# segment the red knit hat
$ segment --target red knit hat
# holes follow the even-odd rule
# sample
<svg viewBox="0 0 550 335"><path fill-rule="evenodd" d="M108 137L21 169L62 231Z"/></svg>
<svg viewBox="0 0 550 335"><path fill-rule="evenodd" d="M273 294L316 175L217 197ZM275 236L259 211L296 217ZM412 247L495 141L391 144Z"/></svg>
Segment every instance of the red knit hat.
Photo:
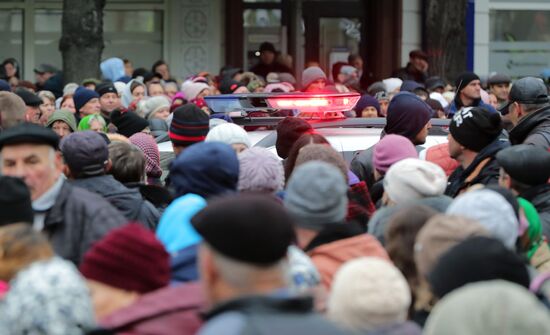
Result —
<svg viewBox="0 0 550 335"><path fill-rule="evenodd" d="M122 227L113 230L91 248L85 255L80 270L84 277L124 290L142 293L147 293L168 285L170 278L170 272L169 255L153 233L137 223L130 223Z"/></svg>

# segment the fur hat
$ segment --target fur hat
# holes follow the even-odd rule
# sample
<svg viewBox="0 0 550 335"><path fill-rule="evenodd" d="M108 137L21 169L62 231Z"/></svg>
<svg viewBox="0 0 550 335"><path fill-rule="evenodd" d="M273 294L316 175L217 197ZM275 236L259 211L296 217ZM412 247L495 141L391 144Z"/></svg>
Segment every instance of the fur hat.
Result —
<svg viewBox="0 0 550 335"><path fill-rule="evenodd" d="M205 142L214 142L212 141L222 142L230 145L235 144L244 144L247 148L251 148L251 143L248 135L245 130L241 127L235 124L231 123L226 123L218 125L209 131L205 139Z"/></svg>

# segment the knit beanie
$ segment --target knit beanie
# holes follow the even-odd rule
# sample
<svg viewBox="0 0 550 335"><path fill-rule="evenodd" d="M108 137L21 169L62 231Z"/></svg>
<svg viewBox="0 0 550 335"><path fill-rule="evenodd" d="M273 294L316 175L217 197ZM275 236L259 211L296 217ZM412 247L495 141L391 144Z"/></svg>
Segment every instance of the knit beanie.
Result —
<svg viewBox="0 0 550 335"><path fill-rule="evenodd" d="M129 141L134 145L138 147L143 153L145 157L146 161L146 173L148 177L156 178L160 178L162 174L162 170L160 166L160 154L157 143L154 138L150 135L141 132L130 136Z"/></svg>
<svg viewBox="0 0 550 335"><path fill-rule="evenodd" d="M117 94L118 97L118 92L115 86L112 82L103 82L96 86L96 91L100 97L104 95L104 94L111 93Z"/></svg>
<svg viewBox="0 0 550 335"><path fill-rule="evenodd" d="M470 108L464 108L456 113L450 123L449 131L454 139L463 146L473 151L478 152L498 138L502 130L501 119L499 113L492 113L480 107L472 107Z"/></svg>
<svg viewBox="0 0 550 335"><path fill-rule="evenodd" d="M400 92L393 97L389 104L387 112L386 123L384 130L386 134L396 134L401 135L413 140L416 136L426 125L431 120L432 110L424 101L414 94L409 92Z"/></svg>
<svg viewBox="0 0 550 335"><path fill-rule="evenodd" d="M359 99L357 103L353 109L356 113L357 117L361 117L361 114L363 110L367 107L373 107L377 110L377 114L380 115L380 106L379 101L375 98L367 94L365 94Z"/></svg>
<svg viewBox="0 0 550 335"><path fill-rule="evenodd" d="M519 223L512 207L503 196L491 190L482 189L465 193L457 197L448 208L446 213L453 215L460 215L477 221L494 237L504 243L505 246L512 250L514 249L518 234Z"/></svg>
<svg viewBox="0 0 550 335"><path fill-rule="evenodd" d="M457 95L461 92L464 87L465 87L471 82L475 80L480 80L479 76L476 74L472 72L464 72L458 76L455 82L455 84Z"/></svg>
<svg viewBox="0 0 550 335"><path fill-rule="evenodd" d="M349 329L357 331L375 330L383 327L401 323L406 320L408 308L411 303L411 294L407 281L398 269L388 261L380 258L372 257L360 257L347 262L336 272L331 288L331 292L328 303L328 317L333 321Z"/></svg>
<svg viewBox="0 0 550 335"><path fill-rule="evenodd" d="M419 231L416 237L414 248L414 258L418 272L422 277L426 278L431 271L441 256L454 246L467 239L474 236L491 236L488 231L475 221L464 217L439 214L429 219L423 227Z"/></svg>
<svg viewBox="0 0 550 335"><path fill-rule="evenodd" d="M390 134L385 136L374 146L373 155L373 165L376 170L380 172L385 173L391 166L397 162L407 158L418 158L418 154L415 147L409 139L400 135Z"/></svg>
<svg viewBox="0 0 550 335"><path fill-rule="evenodd" d="M382 81L385 87L386 92L391 93L398 91L403 83L403 82L401 79L397 78L389 78L382 80Z"/></svg>
<svg viewBox="0 0 550 335"><path fill-rule="evenodd" d="M314 144L309 144L301 148L295 162L295 168L306 163L310 161L320 161L328 163L334 166L339 169L347 182L348 180L348 168L347 164L341 155L332 147L330 145L313 143Z"/></svg>
<svg viewBox="0 0 550 335"><path fill-rule="evenodd" d="M306 89L308 86L314 82L319 79L327 80L326 74L324 73L322 69L316 66L312 66L312 67L307 68L303 71L302 76L302 89Z"/></svg>
<svg viewBox="0 0 550 335"><path fill-rule="evenodd" d="M171 180L177 196L192 193L199 195L207 199L213 196L221 195L236 192L239 175L239 164L237 156L234 150L228 144L217 142L201 142L190 146L183 151L176 159L171 166L170 173Z"/></svg>
<svg viewBox="0 0 550 335"><path fill-rule="evenodd" d="M73 100L75 105L75 108L77 113L79 112L81 107L83 107L86 103L95 98L99 98L99 94L94 91L81 86L76 89L76 90L73 96Z"/></svg>
<svg viewBox="0 0 550 335"><path fill-rule="evenodd" d="M335 167L325 162L315 161L310 161L296 168L292 174L288 182L284 202L285 207L296 221L297 226L313 230L321 230L327 224L340 223L344 221L347 211L348 200L347 195L347 185L344 177L341 172Z"/></svg>
<svg viewBox="0 0 550 335"><path fill-rule="evenodd" d="M46 127L52 128L53 124L57 121L62 121L66 123L68 125L72 132L76 131L77 127L76 122L74 115L70 110L64 109L59 109L61 110L56 110L48 119L47 124L46 122Z"/></svg>
<svg viewBox="0 0 550 335"><path fill-rule="evenodd" d="M128 138L134 134L142 131L149 126L149 123L144 119L132 111L122 111L119 109L115 109L111 114L111 123L117 127L118 133Z"/></svg>
<svg viewBox="0 0 550 335"><path fill-rule="evenodd" d="M187 81L182 84L181 89L182 92L185 98L188 101L194 100L203 90L211 88L206 83L198 82Z"/></svg>
<svg viewBox="0 0 550 335"><path fill-rule="evenodd" d="M142 109L144 113L144 117L149 120L153 118L157 112L164 108L169 109L170 107L170 102L168 98L164 96L155 96L147 99L143 101Z"/></svg>
<svg viewBox="0 0 550 335"><path fill-rule="evenodd" d="M5 80L4 79L0 79L0 91L12 92L11 91L11 87L9 83Z"/></svg>
<svg viewBox="0 0 550 335"><path fill-rule="evenodd" d="M235 144L244 144L248 148L250 148L252 144L251 143L248 135L245 130L241 127L235 124L229 123L225 123L215 127L209 131L205 139L206 142L211 142L216 141L225 143L230 145Z"/></svg>
<svg viewBox="0 0 550 335"><path fill-rule="evenodd" d="M282 163L279 158L267 149L260 147L253 147L238 154L240 174L239 172L238 190L241 192L252 192L275 193L282 190L284 186L284 171Z"/></svg>
<svg viewBox="0 0 550 335"><path fill-rule="evenodd" d="M384 189L391 200L397 204L401 204L417 200L424 198L442 195L445 190L447 182L447 178L442 168L433 163L415 158L406 158L392 165L387 172L384 179Z"/></svg>
<svg viewBox="0 0 550 335"><path fill-rule="evenodd" d="M34 219L34 214L32 206L30 191L22 179L8 176L0 176L0 226L15 223L27 223L32 224Z"/></svg>
<svg viewBox="0 0 550 335"><path fill-rule="evenodd" d="M301 118L297 118L288 116L278 123L276 130L277 134L276 144L275 144L277 153L281 158L286 159L293 145L298 139L301 135L308 133L313 133L314 131L311 125Z"/></svg>
<svg viewBox="0 0 550 335"><path fill-rule="evenodd" d="M452 292L436 304L426 323L423 334L430 335L498 334L508 334L537 335L550 333L550 317L547 307L534 295L523 287L512 282L501 280L492 280L469 284Z"/></svg>
<svg viewBox="0 0 550 335"><path fill-rule="evenodd" d="M243 83L237 81L229 77L224 77L220 83L219 89L221 94L230 94L234 92L238 88L243 86L247 86Z"/></svg>
<svg viewBox="0 0 550 335"><path fill-rule="evenodd" d="M209 118L207 114L197 106L194 104L187 104L174 109L172 121L170 124L169 137L173 144L180 146L189 146L195 143L204 141L209 130Z"/></svg>
<svg viewBox="0 0 550 335"><path fill-rule="evenodd" d="M147 293L168 285L170 278L170 271L169 256L161 243L152 232L136 223L131 223L111 231L102 239L94 244L90 250L86 253L80 268L81 273L88 279L100 282L104 284L124 290L141 293Z"/></svg>
<svg viewBox="0 0 550 335"><path fill-rule="evenodd" d="M479 236L470 238L460 243L452 248L440 258L428 277L433 292L437 297L441 298L452 291L465 285L471 283L499 279L510 281L529 289L530 279L527 268L521 257L514 252L505 247L500 241L492 238Z"/></svg>

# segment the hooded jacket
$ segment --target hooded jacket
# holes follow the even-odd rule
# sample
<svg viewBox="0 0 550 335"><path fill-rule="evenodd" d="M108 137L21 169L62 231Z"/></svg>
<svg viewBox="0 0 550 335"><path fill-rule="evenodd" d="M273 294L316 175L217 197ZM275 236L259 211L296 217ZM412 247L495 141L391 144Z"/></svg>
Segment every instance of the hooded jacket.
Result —
<svg viewBox="0 0 550 335"><path fill-rule="evenodd" d="M197 259L197 246L202 241L202 237L197 233L191 224L191 218L207 205L206 200L195 194L187 194L175 200L166 210L163 215L156 231L157 238L162 242L166 249L170 253L171 273L171 282L186 282L198 280Z"/></svg>
<svg viewBox="0 0 550 335"><path fill-rule="evenodd" d="M550 105L532 113L519 121L517 125L510 130L510 140L512 144L531 144L540 146L546 149L550 148Z"/></svg>
<svg viewBox="0 0 550 335"><path fill-rule="evenodd" d="M100 195L107 200L124 215L128 221L137 221L141 223L146 227L150 229L154 229L158 223L160 215L156 208L148 201L144 200L137 189L129 189L119 182L111 175L101 175L72 181L73 185L80 187Z"/></svg>
<svg viewBox="0 0 550 335"><path fill-rule="evenodd" d="M321 282L326 289L330 290L333 278L339 268L346 262L355 258L369 256L380 257L386 260L390 259L383 247L373 236L360 232L355 225L351 224L335 224L329 225L318 234L310 243L305 250L318 270L321 276Z"/></svg>
<svg viewBox="0 0 550 335"><path fill-rule="evenodd" d="M498 183L499 173L500 167L495 157L499 151L509 146L509 143L496 138L496 140L481 150L470 165L465 170L461 165L448 177L448 183L445 194L451 197L455 197L471 186L477 184L489 185Z"/></svg>
<svg viewBox="0 0 550 335"><path fill-rule="evenodd" d="M485 103L481 100L481 98L474 100L473 104L469 106L464 106L460 100L459 94L457 94L455 98L447 108L446 113L448 118L452 119L452 118L456 112L457 112L464 107L480 107L485 109L492 113L496 113L497 112L493 106Z"/></svg>
<svg viewBox="0 0 550 335"><path fill-rule="evenodd" d="M540 219L542 225L543 235L550 238L550 184L545 184L533 187L519 195L530 202L531 202L537 211L539 215Z"/></svg>

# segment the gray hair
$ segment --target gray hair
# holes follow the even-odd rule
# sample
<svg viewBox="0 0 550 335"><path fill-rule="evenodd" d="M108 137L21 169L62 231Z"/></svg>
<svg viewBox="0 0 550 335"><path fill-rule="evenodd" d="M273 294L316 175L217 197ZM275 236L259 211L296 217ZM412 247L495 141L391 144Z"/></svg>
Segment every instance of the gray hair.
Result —
<svg viewBox="0 0 550 335"><path fill-rule="evenodd" d="M56 99L54 95L51 91L43 90L38 93L38 97L42 98L40 99L46 98L50 100L51 102L55 104L55 101Z"/></svg>

